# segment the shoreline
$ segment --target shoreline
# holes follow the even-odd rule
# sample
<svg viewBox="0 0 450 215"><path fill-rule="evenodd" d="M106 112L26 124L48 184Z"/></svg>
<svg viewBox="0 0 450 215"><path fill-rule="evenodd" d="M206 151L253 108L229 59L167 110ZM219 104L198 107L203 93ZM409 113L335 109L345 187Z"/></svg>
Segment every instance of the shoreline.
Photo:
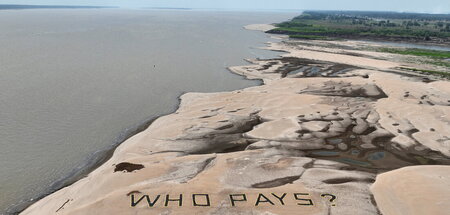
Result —
<svg viewBox="0 0 450 215"><path fill-rule="evenodd" d="M6 214L20 214L29 207L44 198L66 187L68 187L80 180L88 176L92 172L108 161L113 155L116 148L132 137L148 128L156 119L174 113L179 108L181 101L181 97L188 92L182 92L177 98L177 103L169 113L162 114L154 117L150 117L127 128L118 134L115 141L109 146L103 149L98 150L94 152L87 158L89 161L74 168L68 175L64 176L51 184L48 190L30 199L25 199L16 204L6 208ZM260 86L264 84L262 80L247 79L247 77L231 72L227 66L226 70L232 74L236 75L246 80L258 82L256 86ZM258 26L274 26L263 24L258 24ZM247 29L243 26L244 29L249 30L253 29Z"/></svg>
<svg viewBox="0 0 450 215"><path fill-rule="evenodd" d="M103 149L98 150L94 152L87 158L88 162L85 163L73 168L73 170L67 175L63 177L52 183L47 191L31 199L27 199L23 200L17 204L11 206L6 209L6 213L11 214L19 214L25 210L33 204L57 191L69 186L82 179L86 177L93 171L102 165L112 157L116 148L128 139L137 134L143 131L147 128L158 118L168 114L163 114L155 117L151 117L126 129L118 135L115 141L109 146ZM178 98L182 97L180 95Z"/></svg>
<svg viewBox="0 0 450 215"><path fill-rule="evenodd" d="M155 148L161 148L160 152L153 152L153 150L148 153L147 151L148 155L163 156L158 154L174 154L172 155L166 155L170 157L175 156L174 160L178 158L177 157L190 155L191 156L206 156L206 154L212 153L216 156L208 158L203 162L203 160L200 165L203 166L200 171L201 172L196 173L194 177L199 174L203 172L206 168L210 168L211 162L218 162L217 159L218 153L238 152L251 146L253 146L255 151L261 150L265 148L264 144L273 144L271 143L260 143L260 141L254 142L254 139L260 139L269 138L270 140L270 135L263 138L261 136L265 136L264 132L268 132L270 131L265 129L263 133L252 134L250 135L249 133L258 128L262 129L260 126L263 124L273 120L266 118L260 116L260 110L250 108L249 112L240 116L236 118L231 118L225 121L232 121L231 127L228 125L223 125L216 127L214 132L210 134L208 128L205 136L200 135L205 132L203 128L195 128L195 124L189 130L194 132L192 137L181 139L184 141L200 141L199 145L206 144L205 148L197 149L194 146L194 149L180 150L170 151L166 150L161 150L168 147L166 146L158 146ZM225 98L233 94L248 93L249 97L253 94L252 90L262 88L269 90L268 85L272 85L274 82L281 90L284 83L288 84L291 82L280 80L285 77L276 78L278 72L282 73L287 72L286 75L291 75L291 73L299 69L300 68L286 68L278 70L286 66L286 62L283 62L283 58L295 55L292 49L283 49L283 47L279 44L270 43L267 49L278 50L282 50L289 54L286 54L278 59L268 59L248 61L253 65L238 66L234 67L227 68L232 72L236 74L240 75L248 79L260 79L264 81L261 85L233 91L229 92L209 93L185 93L179 97L180 102L175 112L164 116L156 117L154 120L158 122L163 121L167 118L172 118L176 115L183 111L190 105L200 101L208 100L207 98L219 97L223 94L226 95ZM105 162L101 164L90 172L87 176L83 177L79 180L75 181L69 185L65 186L51 194L47 196L33 204L29 207L24 209L24 214L27 214L27 212L32 212L37 208L31 208L35 205L44 200L50 201L52 200L51 196L56 195L56 193L61 193L60 191L69 189L74 186L80 186L81 181L89 177L94 173L100 171L104 171L101 169L110 168L105 166L106 164L115 163L114 159L116 154L124 153L128 150L126 146L123 145L127 142L131 142L127 145L140 145L141 143L135 139L142 138L146 130L156 129L157 126L153 126L153 124L149 123L149 128L144 128L146 126L138 126L139 128L143 128L144 132L138 132L139 129L135 130L137 132L132 135L125 135L130 138L124 138L124 141L111 149L111 157L105 158ZM351 84L356 83L357 86L366 83L354 77L362 77L364 78L367 74L371 75L373 74L366 71L362 71L362 73L358 73L359 71L365 69L354 68L351 70L357 70L358 72L354 73L349 72L351 75L345 79L347 77L340 77L344 80L350 80ZM370 88L360 88L364 91L370 93L362 95L367 97L375 96L376 99L385 98L380 94L385 92L380 91L375 88L368 87ZM214 144L216 146L206 146L209 143L200 143L202 141L201 138L211 138L207 136L208 135L213 135L212 139L208 139L213 142L217 141L222 144L224 139L231 142L223 148L223 146ZM206 120L218 116L218 112L224 108L221 108L217 110L214 109L209 111L209 113L201 117ZM315 62L311 63L316 65L319 61L315 58L325 58L325 60L331 57L335 57L335 55L326 56L328 54L322 54L315 57L311 55L310 60ZM369 182L373 180L374 176L368 173L361 173L365 170L363 170L358 177L362 177ZM230 134L242 133L247 139L236 139L235 137L227 136L230 129L232 130ZM168 132L170 138L166 139L175 143L179 134L171 134L170 128L165 132ZM290 124L290 120L285 122L283 118L280 126L289 130ZM265 68L264 72L255 76L254 72L258 71L257 66ZM251 186L262 187L273 186L271 185L267 185L268 182L263 182L266 184L255 184ZM313 83L321 84L320 78L315 78L309 77L313 82ZM131 152L131 160L140 158L132 154L140 154L136 152ZM371 60L373 61L367 60L362 62L376 65L377 61ZM316 147L316 145L310 145L303 149L307 151ZM308 165L317 165L318 160L314 160L318 158L313 157L313 161L307 161L314 163ZM286 141L285 139L290 137L292 131L288 131L289 135L287 137L283 137L281 142ZM231 111L239 112L243 109L237 108L235 110L231 110L229 113L236 113ZM339 166L340 164L333 163L331 164L320 164L325 165ZM313 51L306 51L306 53L310 54L318 54ZM287 64L305 63L303 62L296 62L292 61ZM314 124L311 129L316 129L316 127L322 125ZM312 89L317 93L324 93L317 89ZM361 95L350 95L347 97L360 97ZM168 124L158 123L160 127L161 126L168 126ZM136 169L131 171L126 170L125 172L134 172L140 169ZM264 91L256 91L253 93L264 93ZM336 61L345 61L345 57ZM330 62L322 60L324 65ZM281 183L277 180L269 183ZM379 210L375 205L374 211ZM62 210L65 206L65 203L61 206ZM270 69L276 65L278 66L274 69ZM279 67L276 61L280 61ZM208 123L216 123L212 121L208 121ZM197 131L200 131L199 135L196 134ZM346 87L344 86L336 85L339 87ZM279 91L276 87L274 91ZM311 155L307 156L303 158L311 157ZM383 64L380 68L384 69ZM382 97L377 98L378 94ZM314 100L315 98L311 97L310 99ZM245 119L240 119L239 117L243 117ZM222 130L227 132L223 133L222 134ZM392 66L388 66L385 68L389 68ZM336 72L338 73L343 69L342 69ZM342 169L349 169L346 167ZM186 147L185 145L180 148ZM352 171L355 170L354 166ZM356 57L351 59L357 59ZM344 68L345 71L348 68ZM267 76L268 73L271 76ZM283 93L278 95L284 95ZM350 128L354 130L354 127ZM317 130L321 132L321 129ZM242 143L243 140L246 143ZM440 156L446 156L441 154ZM319 162L325 162L324 160ZM51 205L47 207L53 207ZM39 210L33 212L39 212ZM293 98L297 96L292 96ZM232 120L237 120L235 122ZM175 135L173 137L170 135ZM283 184L285 186L289 186L284 184ZM199 189L201 187L196 187ZM368 193L372 195L369 191ZM178 168L185 167L183 166ZM163 137L161 141L164 139ZM158 161L154 161L155 163Z"/></svg>

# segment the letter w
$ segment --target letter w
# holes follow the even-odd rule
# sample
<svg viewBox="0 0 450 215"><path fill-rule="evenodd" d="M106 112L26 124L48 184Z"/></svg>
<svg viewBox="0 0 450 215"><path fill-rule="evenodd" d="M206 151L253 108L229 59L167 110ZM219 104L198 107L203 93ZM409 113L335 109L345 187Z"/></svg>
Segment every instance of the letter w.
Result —
<svg viewBox="0 0 450 215"><path fill-rule="evenodd" d="M150 199L148 195L144 195L140 198L139 198L137 202L135 201L135 197L133 193L131 196L131 207L135 207L138 204L145 198L148 203L149 207L153 207L160 197L160 195L157 195L155 199L152 202Z"/></svg>

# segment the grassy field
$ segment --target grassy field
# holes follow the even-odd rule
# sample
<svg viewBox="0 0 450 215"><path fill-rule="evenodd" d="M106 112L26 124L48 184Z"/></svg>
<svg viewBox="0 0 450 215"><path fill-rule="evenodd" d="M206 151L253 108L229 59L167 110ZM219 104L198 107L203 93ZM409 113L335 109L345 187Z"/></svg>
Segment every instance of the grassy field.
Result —
<svg viewBox="0 0 450 215"><path fill-rule="evenodd" d="M443 67L450 68L450 52L446 51L430 50L426 49L408 48L390 48L382 47L384 48L379 48L374 51L383 52L397 54L424 57L420 60L424 63Z"/></svg>
<svg viewBox="0 0 450 215"><path fill-rule="evenodd" d="M450 73L439 71L427 70L414 68L400 67L400 69L411 71L418 72L426 74L430 74L440 76L447 79L450 79Z"/></svg>
<svg viewBox="0 0 450 215"><path fill-rule="evenodd" d="M310 35L305 35L297 34L295 35L290 35L290 38L305 39L309 39L324 40L328 39L328 38L324 36Z"/></svg>
<svg viewBox="0 0 450 215"><path fill-rule="evenodd" d="M429 41L450 42L450 14L430 14L408 13L380 12L363 12L341 11L306 11L301 15L289 21L277 24L277 28L267 32L272 33L286 34L293 38L331 39L334 38L350 38L352 39L359 38L410 41Z"/></svg>
<svg viewBox="0 0 450 215"><path fill-rule="evenodd" d="M383 52L393 53L406 55L423 56L435 58L440 59L450 59L450 52L446 51L429 50L425 49L419 49L411 48L407 49L387 48L381 48L380 51Z"/></svg>

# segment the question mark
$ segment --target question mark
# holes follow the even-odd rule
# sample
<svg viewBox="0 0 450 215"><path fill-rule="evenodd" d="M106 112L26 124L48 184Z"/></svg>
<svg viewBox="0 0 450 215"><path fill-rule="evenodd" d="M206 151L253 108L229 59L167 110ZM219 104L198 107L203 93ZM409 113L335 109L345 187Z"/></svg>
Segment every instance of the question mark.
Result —
<svg viewBox="0 0 450 215"><path fill-rule="evenodd" d="M321 195L322 197L331 196L331 199L329 201L330 203L334 203L333 202L337 197L331 194L323 194ZM331 206L336 206L336 204L331 204Z"/></svg>

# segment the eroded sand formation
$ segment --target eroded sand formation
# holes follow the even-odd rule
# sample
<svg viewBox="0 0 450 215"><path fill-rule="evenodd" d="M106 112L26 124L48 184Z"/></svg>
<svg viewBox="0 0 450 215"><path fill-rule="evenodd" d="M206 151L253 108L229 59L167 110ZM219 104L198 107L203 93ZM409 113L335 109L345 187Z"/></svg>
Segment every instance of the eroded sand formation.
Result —
<svg viewBox="0 0 450 215"><path fill-rule="evenodd" d="M286 51L285 55L277 59L249 60L253 65L229 68L235 73L264 80L265 85L230 92L216 93L188 93L182 96L179 109L174 113L157 119L147 130L134 136L119 146L110 160L83 179L39 201L21 214L317 214L413 214L409 211L433 212L427 214L444 214L449 211L448 181L450 176L450 127L450 82L408 73L396 69L403 63L390 60L392 55L351 50L279 43L270 45L270 49ZM353 42L339 42L349 46ZM427 164L427 166L401 167ZM438 201L432 196L440 196Z"/></svg>

